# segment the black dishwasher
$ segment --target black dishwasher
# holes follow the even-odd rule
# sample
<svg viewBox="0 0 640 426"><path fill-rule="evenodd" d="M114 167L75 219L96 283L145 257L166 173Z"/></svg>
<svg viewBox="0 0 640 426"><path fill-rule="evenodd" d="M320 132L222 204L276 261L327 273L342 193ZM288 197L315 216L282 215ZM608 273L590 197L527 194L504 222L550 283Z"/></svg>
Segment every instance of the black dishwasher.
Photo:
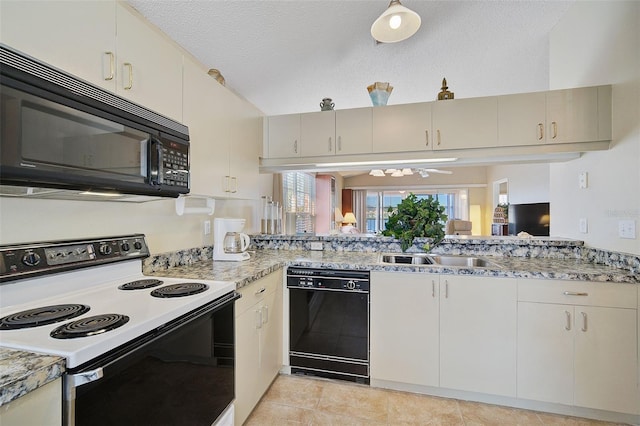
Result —
<svg viewBox="0 0 640 426"><path fill-rule="evenodd" d="M301 374L346 380L369 384L369 299L370 277L369 271L289 267L287 273L287 287L289 291L289 357L292 374Z"/></svg>

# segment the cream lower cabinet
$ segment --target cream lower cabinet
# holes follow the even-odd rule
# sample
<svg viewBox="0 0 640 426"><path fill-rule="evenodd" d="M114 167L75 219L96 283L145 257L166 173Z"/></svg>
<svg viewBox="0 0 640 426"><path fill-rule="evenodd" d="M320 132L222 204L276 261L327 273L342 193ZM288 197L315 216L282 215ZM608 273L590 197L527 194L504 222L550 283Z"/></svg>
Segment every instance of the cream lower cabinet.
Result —
<svg viewBox="0 0 640 426"><path fill-rule="evenodd" d="M242 425L278 373L281 367L282 329L282 288L283 272L279 270L241 289L242 298L236 302L235 317L236 349L235 388L235 425Z"/></svg>
<svg viewBox="0 0 640 426"><path fill-rule="evenodd" d="M518 397L522 398L632 414L640 414L640 395L638 387L637 318L637 285L547 280L519 280L518 325Z"/></svg>
<svg viewBox="0 0 640 426"><path fill-rule="evenodd" d="M446 388L513 397L516 393L516 354L517 286L516 279L454 275L441 275L440 282L440 386Z"/></svg>
<svg viewBox="0 0 640 426"><path fill-rule="evenodd" d="M370 307L370 375L372 381L379 380L430 386L439 386L439 347L438 343L439 325L439 275L430 275L418 273L404 273L371 271Z"/></svg>
<svg viewBox="0 0 640 426"><path fill-rule="evenodd" d="M40 387L9 403L0 407L0 425L5 426L23 426L27 425L50 426L60 426L62 423L62 379L59 378Z"/></svg>

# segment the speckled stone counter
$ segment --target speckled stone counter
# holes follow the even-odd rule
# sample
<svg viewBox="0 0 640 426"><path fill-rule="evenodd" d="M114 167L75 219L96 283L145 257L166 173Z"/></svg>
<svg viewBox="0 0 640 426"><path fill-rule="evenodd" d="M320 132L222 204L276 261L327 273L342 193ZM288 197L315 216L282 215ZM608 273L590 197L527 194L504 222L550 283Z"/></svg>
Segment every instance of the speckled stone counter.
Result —
<svg viewBox="0 0 640 426"><path fill-rule="evenodd" d="M280 268L287 266L302 266L318 268L329 268L450 274L503 277L574 280L639 284L640 276L630 271L606 265L596 264L580 259L569 259L510 257L502 257L496 256L488 257L497 267L484 268L444 267L432 265L415 266L411 265L383 264L379 262L379 253L359 252L288 250L278 250L265 249L252 251L250 260L240 262L224 262L208 260L200 260L187 265L165 268L154 268L148 265L144 272L148 275L201 279L235 281L238 289Z"/></svg>
<svg viewBox="0 0 640 426"><path fill-rule="evenodd" d="M38 354L22 351L4 348L0 348L0 406L4 405L58 378L64 373L65 367L64 358L48 355Z"/></svg>

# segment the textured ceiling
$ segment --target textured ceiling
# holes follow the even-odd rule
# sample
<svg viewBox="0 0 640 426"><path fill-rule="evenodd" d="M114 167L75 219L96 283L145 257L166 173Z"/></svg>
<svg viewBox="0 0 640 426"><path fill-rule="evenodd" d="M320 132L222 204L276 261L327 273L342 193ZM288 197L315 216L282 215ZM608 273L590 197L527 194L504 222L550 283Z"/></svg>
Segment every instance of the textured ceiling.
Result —
<svg viewBox="0 0 640 426"><path fill-rule="evenodd" d="M422 26L412 38L396 44L376 44L370 36L370 25L388 6L388 0L264 0L258 1L230 0L127 0L131 5L209 68L219 68L226 80L227 86L251 102L268 115L318 111L321 98L332 97L336 109L372 106L365 86L377 81L390 82L394 88L388 103L395 104L434 100L445 76L456 98L462 98L544 90L548 89L548 36L551 29L570 6L572 1L435 1L403 0L403 5L419 13L422 19Z"/></svg>

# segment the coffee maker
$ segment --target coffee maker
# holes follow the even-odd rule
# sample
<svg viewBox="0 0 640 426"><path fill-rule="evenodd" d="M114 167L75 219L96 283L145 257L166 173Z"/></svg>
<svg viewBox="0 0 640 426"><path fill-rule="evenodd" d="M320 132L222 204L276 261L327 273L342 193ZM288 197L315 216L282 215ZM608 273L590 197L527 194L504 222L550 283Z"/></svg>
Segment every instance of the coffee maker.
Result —
<svg viewBox="0 0 640 426"><path fill-rule="evenodd" d="M242 261L250 258L250 254L246 251L250 243L250 239L248 235L240 232L244 227L245 223L245 219L231 218L214 218L214 243L213 260L224 261Z"/></svg>

